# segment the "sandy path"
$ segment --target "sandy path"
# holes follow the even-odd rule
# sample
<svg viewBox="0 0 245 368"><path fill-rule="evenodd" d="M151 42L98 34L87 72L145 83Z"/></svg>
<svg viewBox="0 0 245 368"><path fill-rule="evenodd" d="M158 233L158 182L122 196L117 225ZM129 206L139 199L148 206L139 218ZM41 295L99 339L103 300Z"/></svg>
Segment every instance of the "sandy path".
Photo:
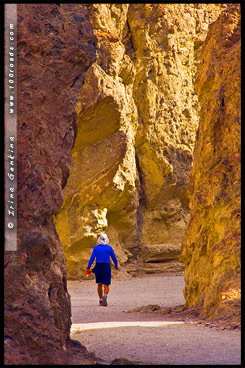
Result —
<svg viewBox="0 0 245 368"><path fill-rule="evenodd" d="M108 298L108 307L98 307L98 299L95 280L75 281L68 281L68 288L71 296L72 308L72 338L79 341L86 346L89 352L93 352L108 365L114 358L125 358L140 364L161 365L241 365L241 338L240 331L225 331L193 324L189 321L169 321L162 315L132 313L127 313L123 311L151 304L157 304L164 308L184 304L182 290L184 286L183 276L147 276L142 278L131 278L127 280L113 279Z"/></svg>

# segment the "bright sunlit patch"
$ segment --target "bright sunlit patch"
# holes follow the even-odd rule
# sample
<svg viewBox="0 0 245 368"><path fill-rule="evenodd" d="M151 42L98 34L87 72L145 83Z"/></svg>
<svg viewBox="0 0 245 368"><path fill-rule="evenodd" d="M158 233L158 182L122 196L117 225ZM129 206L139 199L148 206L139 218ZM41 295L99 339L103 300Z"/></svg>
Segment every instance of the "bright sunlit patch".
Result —
<svg viewBox="0 0 245 368"><path fill-rule="evenodd" d="M182 324L185 322L177 322L157 321L151 321L147 322L143 321L129 321L125 322L117 321L119 322L116 321L112 322L102 322L92 323L76 324L72 324L71 329L71 333L78 333L84 331L82 330L99 329L109 328L124 327L133 327L137 326L142 327L162 327L170 325Z"/></svg>

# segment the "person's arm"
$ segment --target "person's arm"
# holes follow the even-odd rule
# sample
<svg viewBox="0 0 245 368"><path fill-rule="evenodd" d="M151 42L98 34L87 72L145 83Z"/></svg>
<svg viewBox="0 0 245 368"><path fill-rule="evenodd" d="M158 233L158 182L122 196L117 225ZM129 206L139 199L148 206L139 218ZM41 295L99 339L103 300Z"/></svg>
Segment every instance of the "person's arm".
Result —
<svg viewBox="0 0 245 368"><path fill-rule="evenodd" d="M114 252L113 248L111 246L111 250L110 254L113 261L116 269L118 269L118 264L117 259Z"/></svg>
<svg viewBox="0 0 245 368"><path fill-rule="evenodd" d="M87 269L91 269L90 268L92 265L94 261L96 254L95 253L95 249L94 247L92 254L88 263Z"/></svg>

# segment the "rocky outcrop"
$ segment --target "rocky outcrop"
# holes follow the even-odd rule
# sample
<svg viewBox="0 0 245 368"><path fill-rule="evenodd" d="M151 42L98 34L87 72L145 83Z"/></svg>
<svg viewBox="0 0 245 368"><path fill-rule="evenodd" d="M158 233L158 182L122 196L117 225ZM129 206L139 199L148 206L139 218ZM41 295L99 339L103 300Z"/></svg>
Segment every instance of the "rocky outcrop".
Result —
<svg viewBox="0 0 245 368"><path fill-rule="evenodd" d="M185 267L178 259L181 248L181 241L189 220L188 198L186 194L199 115L199 106L193 82L200 50L207 33L208 25L217 18L226 5L202 4L93 4L90 18L97 40L97 60L86 73L85 82L81 87L77 107L77 135L72 155L72 161L69 179L64 191L64 200L63 205L56 217L56 227L67 258L69 277L75 278L83 276L93 246L99 233L106 231L115 250L120 263L124 269L133 274L138 272L181 271ZM161 253L163 248L167 250L166 257Z"/></svg>
<svg viewBox="0 0 245 368"><path fill-rule="evenodd" d="M241 204L240 192L241 170L240 162L241 138L241 55L240 4L235 4L229 6L211 26L201 56L195 86L201 106L200 117L200 123L195 146L193 167L190 180L190 199L191 219L184 237L182 259L186 264L185 276L186 286L184 292L187 306L198 310L204 318L215 319L224 319L236 322L240 320L240 281L241 263L240 256L241 238L240 218Z"/></svg>
<svg viewBox="0 0 245 368"><path fill-rule="evenodd" d="M76 133L76 118L75 109L80 88L84 81L84 74L96 58L95 50L96 39L88 19L90 8L84 5L66 4L19 4L17 9L18 25L18 140L18 250L14 252L6 252L4 257L5 271L5 364L49 364L70 364L77 351L80 355L80 363L86 362L92 364L95 358L69 339L71 310L70 299L67 289L67 269L63 250L54 225L53 217L63 203L63 189L68 178L72 149Z"/></svg>

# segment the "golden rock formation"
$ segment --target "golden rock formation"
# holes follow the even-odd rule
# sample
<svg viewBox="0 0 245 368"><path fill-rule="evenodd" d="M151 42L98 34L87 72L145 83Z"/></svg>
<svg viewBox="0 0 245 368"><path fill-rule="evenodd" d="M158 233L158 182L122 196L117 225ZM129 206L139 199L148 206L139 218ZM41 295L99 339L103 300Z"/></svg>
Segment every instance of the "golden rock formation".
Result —
<svg viewBox="0 0 245 368"><path fill-rule="evenodd" d="M128 272L133 273L144 269L144 272L183 270L184 265L177 260L176 249L180 252L182 239L189 220L188 198L186 194L199 115L199 106L193 82L201 46L206 36L209 24L216 19L226 5L203 4L93 4L90 18L98 41L97 48L97 59L88 70L81 88L77 108L77 130L69 178L64 191L64 203L56 217L56 226L67 260L69 277L76 278L83 275L93 246L99 233L106 231L115 250L120 263ZM156 258L157 247L175 250L166 258Z"/></svg>
<svg viewBox="0 0 245 368"><path fill-rule="evenodd" d="M201 316L212 319L228 319L238 321L240 317L240 279L241 265L240 254L241 238L240 220L241 202L240 194L241 176L240 158L241 142L241 64L240 5L236 4L231 6L221 14L217 21L211 26L202 52L195 86L201 106L199 130L197 136L194 154L194 159L190 183L190 199L191 219L184 237L182 259L186 264L185 277L186 284L185 291L186 305L201 311Z"/></svg>

